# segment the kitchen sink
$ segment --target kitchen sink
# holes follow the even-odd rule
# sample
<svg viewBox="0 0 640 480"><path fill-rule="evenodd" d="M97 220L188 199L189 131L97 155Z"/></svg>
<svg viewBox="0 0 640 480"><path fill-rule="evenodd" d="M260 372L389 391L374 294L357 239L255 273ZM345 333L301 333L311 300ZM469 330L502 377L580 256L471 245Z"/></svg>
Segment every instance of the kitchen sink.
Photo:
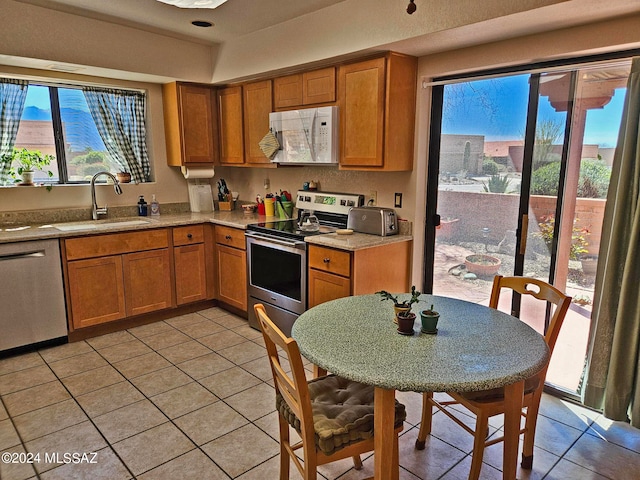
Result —
<svg viewBox="0 0 640 480"><path fill-rule="evenodd" d="M104 222L96 221L90 221L78 223L60 224L54 224L53 227L59 230L64 231L98 230L101 229L115 227L131 226L149 224L151 220L136 219L138 220L126 220L102 221Z"/></svg>

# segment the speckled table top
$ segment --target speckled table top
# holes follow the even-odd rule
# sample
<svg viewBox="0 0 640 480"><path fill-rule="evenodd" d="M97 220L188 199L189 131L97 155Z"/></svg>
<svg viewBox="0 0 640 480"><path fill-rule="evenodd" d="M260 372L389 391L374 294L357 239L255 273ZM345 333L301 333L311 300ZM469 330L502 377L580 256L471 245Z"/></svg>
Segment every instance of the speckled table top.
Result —
<svg viewBox="0 0 640 480"><path fill-rule="evenodd" d="M396 333L397 326L393 321L393 307L390 301L381 302L379 294L348 297L321 304L303 313L293 325L292 336L298 343L302 354L315 364L343 377L384 388L406 391L476 391L499 387L525 379L541 370L549 357L549 350L542 336L516 318L502 312L477 304L450 298L423 294L412 310L417 315L413 336L403 336ZM419 312L432 304L440 314L437 335L421 334Z"/></svg>

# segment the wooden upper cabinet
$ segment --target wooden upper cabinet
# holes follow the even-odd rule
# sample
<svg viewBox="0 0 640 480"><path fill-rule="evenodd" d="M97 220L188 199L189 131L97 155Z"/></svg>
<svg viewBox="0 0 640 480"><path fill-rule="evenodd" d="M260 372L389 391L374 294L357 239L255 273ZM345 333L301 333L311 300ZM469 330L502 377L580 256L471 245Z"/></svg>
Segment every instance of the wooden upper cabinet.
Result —
<svg viewBox="0 0 640 480"><path fill-rule="evenodd" d="M393 53L389 53L384 57L341 66L338 73L338 103L340 107L340 139L341 145L340 168L347 169L381 171L407 171L412 169L413 159L417 66L417 58Z"/></svg>
<svg viewBox="0 0 640 480"><path fill-rule="evenodd" d="M219 137L220 149L220 164L244 164L244 158L243 115L243 98L241 85L218 90L217 94L218 100Z"/></svg>
<svg viewBox="0 0 640 480"><path fill-rule="evenodd" d="M335 102L336 98L335 66L322 69L291 75L274 79L274 105L276 109L283 109L318 104Z"/></svg>
<svg viewBox="0 0 640 480"><path fill-rule="evenodd" d="M329 67L322 69L303 73L303 81L302 85L303 95L303 105L309 105L323 103L336 102L336 90L335 67Z"/></svg>
<svg viewBox="0 0 640 480"><path fill-rule="evenodd" d="M274 107L277 109L282 109L300 106L303 104L302 79L302 74L296 74L283 77L274 78Z"/></svg>
<svg viewBox="0 0 640 480"><path fill-rule="evenodd" d="M249 164L272 165L270 159L266 157L260 148L259 143L269 130L269 113L273 112L272 89L272 80L250 83L243 86L244 131L245 157L245 161Z"/></svg>
<svg viewBox="0 0 640 480"><path fill-rule="evenodd" d="M196 165L212 165L217 159L217 129L215 113L215 89L208 86L175 82L163 85L163 95L165 134L167 147L167 163L171 166Z"/></svg>

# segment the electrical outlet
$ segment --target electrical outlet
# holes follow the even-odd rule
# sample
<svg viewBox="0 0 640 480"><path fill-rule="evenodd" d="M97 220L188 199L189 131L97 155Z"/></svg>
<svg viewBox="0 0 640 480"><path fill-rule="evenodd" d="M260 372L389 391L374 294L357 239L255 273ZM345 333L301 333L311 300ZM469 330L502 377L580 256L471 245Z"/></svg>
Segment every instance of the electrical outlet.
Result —
<svg viewBox="0 0 640 480"><path fill-rule="evenodd" d="M395 194L394 207L397 208L401 208L402 206L402 198L403 194L401 193L396 192Z"/></svg>
<svg viewBox="0 0 640 480"><path fill-rule="evenodd" d="M265 190L269 190L270 188L270 180L269 178L265 178L263 184Z"/></svg>
<svg viewBox="0 0 640 480"><path fill-rule="evenodd" d="M366 204L366 206L376 206L377 204L377 191L370 191Z"/></svg>

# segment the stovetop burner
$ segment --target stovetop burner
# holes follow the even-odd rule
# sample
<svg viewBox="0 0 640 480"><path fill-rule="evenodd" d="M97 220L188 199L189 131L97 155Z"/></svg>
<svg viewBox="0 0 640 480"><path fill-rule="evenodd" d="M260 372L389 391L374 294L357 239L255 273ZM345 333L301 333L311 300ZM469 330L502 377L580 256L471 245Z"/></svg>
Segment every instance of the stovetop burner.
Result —
<svg viewBox="0 0 640 480"><path fill-rule="evenodd" d="M318 231L304 231L299 228L297 219L282 219L280 220L266 221L247 225L247 230L260 232L287 238L298 239L302 239L307 236L335 232L336 228L331 226L321 225Z"/></svg>
<svg viewBox="0 0 640 480"><path fill-rule="evenodd" d="M319 219L320 227L318 231L304 231L299 228L299 218L284 219L269 218L261 222L247 225L247 230L259 232L275 236L299 240L307 236L329 233L333 233L339 228L346 228L349 209L354 206L363 206L365 196L356 194L321 192L298 191L296 195L296 207L300 218L303 211L314 215Z"/></svg>

